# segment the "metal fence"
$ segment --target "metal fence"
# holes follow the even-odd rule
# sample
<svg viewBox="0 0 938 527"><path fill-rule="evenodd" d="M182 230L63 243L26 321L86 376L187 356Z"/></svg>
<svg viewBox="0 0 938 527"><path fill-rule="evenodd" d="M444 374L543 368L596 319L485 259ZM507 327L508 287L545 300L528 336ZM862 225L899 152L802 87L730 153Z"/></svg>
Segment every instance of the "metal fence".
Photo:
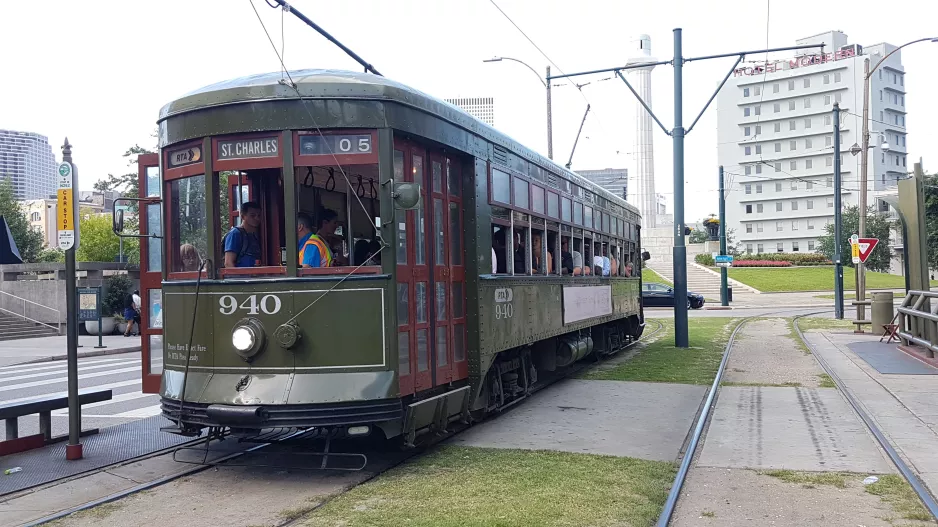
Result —
<svg viewBox="0 0 938 527"><path fill-rule="evenodd" d="M898 309L898 329L897 334L906 346L913 344L924 347L928 357L933 359L938 348L938 292L910 290Z"/></svg>

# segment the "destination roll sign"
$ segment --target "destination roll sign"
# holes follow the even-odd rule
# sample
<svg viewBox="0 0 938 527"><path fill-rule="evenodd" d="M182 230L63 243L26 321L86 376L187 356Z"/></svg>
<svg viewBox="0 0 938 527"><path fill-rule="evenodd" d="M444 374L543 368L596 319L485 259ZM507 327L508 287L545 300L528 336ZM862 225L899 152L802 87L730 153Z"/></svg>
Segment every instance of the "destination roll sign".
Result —
<svg viewBox="0 0 938 527"><path fill-rule="evenodd" d="M279 157L279 149L279 142L277 137L270 137L268 138L242 139L232 140L219 140L217 144L218 154L218 160L224 160Z"/></svg>

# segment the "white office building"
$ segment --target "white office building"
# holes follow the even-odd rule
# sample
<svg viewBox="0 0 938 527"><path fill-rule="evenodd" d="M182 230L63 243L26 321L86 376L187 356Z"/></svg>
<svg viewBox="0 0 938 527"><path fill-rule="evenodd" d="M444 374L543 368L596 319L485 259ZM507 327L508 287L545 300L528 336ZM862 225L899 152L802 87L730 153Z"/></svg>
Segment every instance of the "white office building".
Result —
<svg viewBox="0 0 938 527"><path fill-rule="evenodd" d="M628 169L623 168L621 169L607 168L598 170L579 170L575 172L579 175L582 176L620 198L624 200L628 200Z"/></svg>
<svg viewBox="0 0 938 527"><path fill-rule="evenodd" d="M494 115L494 97L476 97L474 98L451 98L445 99L446 102L458 107L473 116L491 126L495 126Z"/></svg>
<svg viewBox="0 0 938 527"><path fill-rule="evenodd" d="M860 156L850 154L852 145L862 145L862 126L864 58L870 58L870 69L896 46L884 43L867 46L849 44L845 33L834 31L798 40L797 44L825 44L822 50L802 50L789 59L740 65L718 97L718 158L726 173L727 193L726 220L745 252L814 252L826 226L834 217L834 156L833 103L839 103L841 111L842 206L858 205ZM876 196L895 192L897 179L912 170L907 161L905 86L901 52L896 52L873 73L870 90L870 138L867 205L877 206Z"/></svg>
<svg viewBox="0 0 938 527"><path fill-rule="evenodd" d="M0 180L9 179L12 183L16 199L19 200L48 198L56 192L57 183L55 178L56 162L47 137L34 133L0 129Z"/></svg>

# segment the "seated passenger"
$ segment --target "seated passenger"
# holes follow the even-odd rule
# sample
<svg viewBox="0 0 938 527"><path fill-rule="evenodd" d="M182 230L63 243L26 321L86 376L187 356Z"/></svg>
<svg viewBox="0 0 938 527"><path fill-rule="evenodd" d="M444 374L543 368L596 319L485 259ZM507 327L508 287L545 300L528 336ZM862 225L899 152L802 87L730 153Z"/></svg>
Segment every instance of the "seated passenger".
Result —
<svg viewBox="0 0 938 527"><path fill-rule="evenodd" d="M603 257L599 254L598 250L593 259L593 271L596 276L603 276Z"/></svg>
<svg viewBox="0 0 938 527"><path fill-rule="evenodd" d="M257 202L248 201L241 203L240 210L241 224L232 228L225 236L223 241L224 253L224 268L247 267L258 266L261 258L261 247L259 239L259 229L261 221L261 208Z"/></svg>
<svg viewBox="0 0 938 527"><path fill-rule="evenodd" d="M532 274L541 274L541 256L542 238L540 233L535 232L532 236ZM546 259L548 272L552 271L552 256L549 250Z"/></svg>
<svg viewBox="0 0 938 527"><path fill-rule="evenodd" d="M366 239L359 239L354 246L354 261L355 265L365 265L371 258L373 253L371 251L371 242Z"/></svg>
<svg viewBox="0 0 938 527"><path fill-rule="evenodd" d="M191 244L182 244L180 248L180 257L182 264L182 270L185 272L189 272L198 271L200 266L201 260L197 249Z"/></svg>
<svg viewBox="0 0 938 527"><path fill-rule="evenodd" d="M608 249L605 245L602 250L602 276L610 276L611 272L611 260L608 255Z"/></svg>
<svg viewBox="0 0 938 527"><path fill-rule="evenodd" d="M569 243L568 238L562 238L561 251L561 273L564 275L570 275L574 274L574 268L575 268L572 255L569 251Z"/></svg>
<svg viewBox="0 0 938 527"><path fill-rule="evenodd" d="M632 276L633 268L632 261L631 263L630 261L626 263L625 268L625 275L626 277L630 277Z"/></svg>
<svg viewBox="0 0 938 527"><path fill-rule="evenodd" d="M572 251L573 276L585 275L589 275L591 274L589 266L584 266L583 257L580 252L576 251Z"/></svg>
<svg viewBox="0 0 938 527"><path fill-rule="evenodd" d="M612 253L610 260L610 275L615 276L619 275L618 260L616 256L618 251L617 250Z"/></svg>
<svg viewBox="0 0 938 527"><path fill-rule="evenodd" d="M330 266L343 266L348 265L347 258L341 254L342 246L342 238L335 234L338 227L338 216L336 212L330 209L324 209L320 215L319 228L316 232L317 236L323 241L330 250L331 262Z"/></svg>
<svg viewBox="0 0 938 527"><path fill-rule="evenodd" d="M298 237L299 265L304 268L328 267L332 266L332 252L322 238L318 235L312 232L313 221L307 214L299 214L297 217L297 233Z"/></svg>
<svg viewBox="0 0 938 527"><path fill-rule="evenodd" d="M514 231L514 274L526 274L525 268L526 266L526 255L524 246L522 244L521 233L518 231Z"/></svg>

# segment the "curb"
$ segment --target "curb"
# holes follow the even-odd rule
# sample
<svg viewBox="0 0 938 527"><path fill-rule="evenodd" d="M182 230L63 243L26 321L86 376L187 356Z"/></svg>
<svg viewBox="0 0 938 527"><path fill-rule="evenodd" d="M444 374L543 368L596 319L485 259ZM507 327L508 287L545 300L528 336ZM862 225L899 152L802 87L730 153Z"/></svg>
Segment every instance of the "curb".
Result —
<svg viewBox="0 0 938 527"><path fill-rule="evenodd" d="M130 353L139 352L141 351L142 346L131 346L133 347L121 348L111 348L102 350L84 351L78 351L78 359L82 358ZM67 354L63 354L59 355L49 356L30 360L17 364L29 364L49 362L67 359Z"/></svg>

